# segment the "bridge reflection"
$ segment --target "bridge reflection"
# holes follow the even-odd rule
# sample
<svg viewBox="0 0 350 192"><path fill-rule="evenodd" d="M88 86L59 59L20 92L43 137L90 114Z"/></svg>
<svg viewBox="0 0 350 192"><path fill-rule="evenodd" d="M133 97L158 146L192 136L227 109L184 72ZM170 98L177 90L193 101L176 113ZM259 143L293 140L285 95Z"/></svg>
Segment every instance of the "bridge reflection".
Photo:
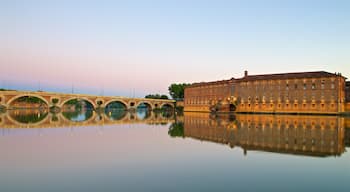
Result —
<svg viewBox="0 0 350 192"><path fill-rule="evenodd" d="M183 121L176 124L172 125L169 131L169 136L177 136L196 139L203 141L208 141L227 145L232 148L236 146L242 148L245 156L249 150L281 153L321 157L332 156L340 156L345 150L345 144L349 142L350 133L348 128L345 128L345 119L337 116L304 116L282 115L242 115L244 114L231 115L211 116L205 113L185 113Z"/></svg>
<svg viewBox="0 0 350 192"><path fill-rule="evenodd" d="M160 113L156 113L151 111L145 110L138 110L134 112L131 112L123 110L106 110L101 112L97 112L93 110L69 111L64 112L60 113L50 113L45 109L43 110L36 109L32 110L9 110L4 113L0 113L0 128L42 128L61 127L84 126L104 125L123 124L145 123L148 124L163 124L170 123L174 122L174 114L171 112L164 111Z"/></svg>

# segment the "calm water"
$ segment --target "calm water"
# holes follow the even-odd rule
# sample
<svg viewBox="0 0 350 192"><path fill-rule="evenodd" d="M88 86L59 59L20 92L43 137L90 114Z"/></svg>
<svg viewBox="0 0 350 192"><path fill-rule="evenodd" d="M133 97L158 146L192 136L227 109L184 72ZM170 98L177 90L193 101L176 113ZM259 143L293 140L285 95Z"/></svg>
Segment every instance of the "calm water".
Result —
<svg viewBox="0 0 350 192"><path fill-rule="evenodd" d="M132 113L115 110L98 113L92 111L72 112L53 114L43 111L25 111L10 111L0 114L0 149L1 153L0 168L0 191L149 191L349 191L350 161L349 145L350 141L350 119L331 116L301 116L241 115L226 115L216 116L203 113L186 113L182 116L175 117L172 113L155 114L143 110Z"/></svg>

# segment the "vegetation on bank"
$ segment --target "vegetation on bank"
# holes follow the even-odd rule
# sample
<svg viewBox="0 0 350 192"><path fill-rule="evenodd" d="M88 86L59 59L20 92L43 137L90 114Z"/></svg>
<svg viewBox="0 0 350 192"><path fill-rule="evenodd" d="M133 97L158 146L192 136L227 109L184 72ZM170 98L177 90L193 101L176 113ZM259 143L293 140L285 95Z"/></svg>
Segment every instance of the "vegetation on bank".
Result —
<svg viewBox="0 0 350 192"><path fill-rule="evenodd" d="M15 90L8 89L2 88L0 88L0 91L17 91Z"/></svg>
<svg viewBox="0 0 350 192"><path fill-rule="evenodd" d="M177 123L173 123L170 127L168 133L169 136L174 137L184 137L184 123L182 122L175 122Z"/></svg>
<svg viewBox="0 0 350 192"><path fill-rule="evenodd" d="M150 95L146 95L145 98L150 99L169 99L167 95L153 94L148 94Z"/></svg>
<svg viewBox="0 0 350 192"><path fill-rule="evenodd" d="M93 109L92 103L91 105L89 102L88 102L84 100L73 99L68 101L63 105L68 106L74 106L76 110L82 110L84 108L89 109Z"/></svg>
<svg viewBox="0 0 350 192"><path fill-rule="evenodd" d="M173 99L178 100L183 100L184 96L184 91L185 87L186 87L192 84L183 83L179 83L181 84L172 84L168 87L169 93Z"/></svg>
<svg viewBox="0 0 350 192"><path fill-rule="evenodd" d="M23 96L25 97L21 97L17 99L16 98L16 102L23 102L27 103L40 104L45 104L45 102L39 98L35 97L27 96Z"/></svg>

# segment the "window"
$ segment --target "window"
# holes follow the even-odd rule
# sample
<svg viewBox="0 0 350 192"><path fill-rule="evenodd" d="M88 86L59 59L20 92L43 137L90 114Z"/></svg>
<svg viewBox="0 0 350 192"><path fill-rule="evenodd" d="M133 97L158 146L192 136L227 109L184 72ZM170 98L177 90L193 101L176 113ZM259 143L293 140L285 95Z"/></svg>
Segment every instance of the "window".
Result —
<svg viewBox="0 0 350 192"><path fill-rule="evenodd" d="M298 85L296 83L294 87L295 87L296 90L298 87Z"/></svg>
<svg viewBox="0 0 350 192"><path fill-rule="evenodd" d="M335 87L335 85L332 81L331 88L332 89L336 88Z"/></svg>
<svg viewBox="0 0 350 192"><path fill-rule="evenodd" d="M315 89L316 87L315 83L312 83L312 89Z"/></svg>
<svg viewBox="0 0 350 192"><path fill-rule="evenodd" d="M289 90L289 84L286 84L286 90Z"/></svg>
<svg viewBox="0 0 350 192"><path fill-rule="evenodd" d="M306 87L306 83L304 83L303 89L306 90L307 86Z"/></svg>
<svg viewBox="0 0 350 192"><path fill-rule="evenodd" d="M321 85L321 89L324 89L325 84L324 86L324 80L322 80Z"/></svg>

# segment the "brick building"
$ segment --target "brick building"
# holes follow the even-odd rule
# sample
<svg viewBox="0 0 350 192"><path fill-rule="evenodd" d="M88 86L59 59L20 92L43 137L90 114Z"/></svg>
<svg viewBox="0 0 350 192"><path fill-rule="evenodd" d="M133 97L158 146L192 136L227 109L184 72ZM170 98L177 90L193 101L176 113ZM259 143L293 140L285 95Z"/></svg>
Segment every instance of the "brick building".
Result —
<svg viewBox="0 0 350 192"><path fill-rule="evenodd" d="M249 75L246 70L244 77L236 79L234 78L227 80L211 82L195 83L185 89L184 108L185 111L199 111L208 112L212 111L225 112L235 111L238 112L255 112L278 113L339 113L345 111L345 99L346 95L345 90L345 78L340 74L335 74L322 71L314 72L291 73L260 75Z"/></svg>

